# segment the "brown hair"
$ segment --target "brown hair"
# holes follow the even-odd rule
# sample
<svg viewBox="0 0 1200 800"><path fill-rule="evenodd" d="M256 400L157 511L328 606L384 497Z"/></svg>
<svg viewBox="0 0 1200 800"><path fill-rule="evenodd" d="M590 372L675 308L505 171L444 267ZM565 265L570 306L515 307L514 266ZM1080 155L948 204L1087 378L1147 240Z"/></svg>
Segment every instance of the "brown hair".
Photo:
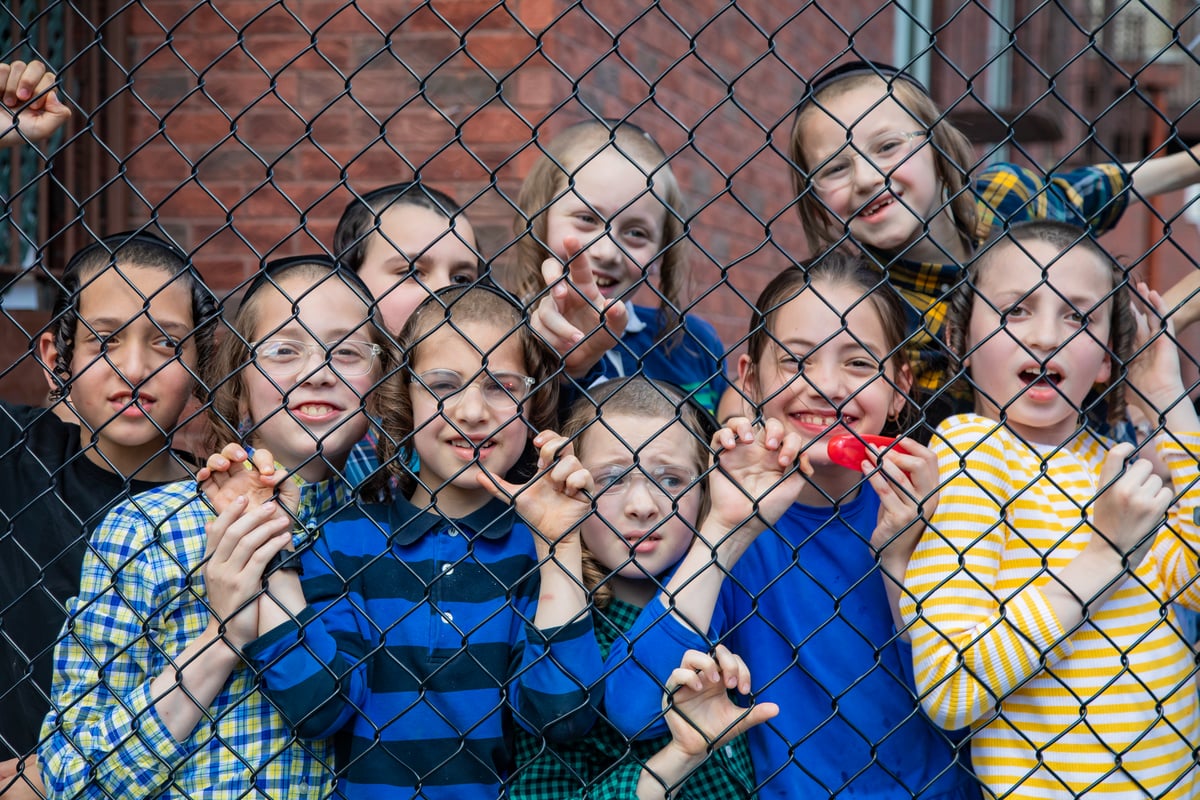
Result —
<svg viewBox="0 0 1200 800"><path fill-rule="evenodd" d="M678 388L670 384L636 376L609 380L597 385L573 404L561 430L562 435L573 442L576 455L582 458L588 431L600 424L619 436L606 421L604 417L633 416L645 419L663 420L662 431L679 422L692 434L694 448L690 451L698 474L703 475L709 465L711 453L709 444L718 427L716 421L709 412ZM610 573L600 565L585 546L583 550L584 584L595 606L603 608L611 601L612 590L606 580ZM708 504L707 481L701 479L698 489L702 493L698 519L690 522L697 524L707 513Z"/></svg>
<svg viewBox="0 0 1200 800"><path fill-rule="evenodd" d="M548 230L547 212L555 202L571 191L574 173L607 149L614 148L647 174L648 190L664 205L664 218L660 277L662 301L659 310L666 331L676 331L689 298L688 267L687 209L681 189L662 148L641 128L630 123L592 120L573 125L552 139L525 178L517 199L518 212L513 230L517 238L516 268L506 277L505 285L525 303L532 307L546 290L541 271L543 261L554 257L545 244Z"/></svg>
<svg viewBox="0 0 1200 800"><path fill-rule="evenodd" d="M803 100L796 115L789 147L789 156L793 165L793 186L797 199L797 207L810 249L815 255L845 241L846 227L830 213L809 182L808 175L821 165L808 163L803 146L804 121L810 114L825 113L822 103L870 83L882 84L885 97L891 97L929 132L937 180L944 189L955 228L968 251L973 250L978 239L975 199L969 188L969 167L975 162L972 147L966 136L947 120L942 111L917 82L906 78L905 74L880 74L870 69L850 72L843 77L824 83Z"/></svg>
<svg viewBox="0 0 1200 800"><path fill-rule="evenodd" d="M781 308L805 291L818 291L817 284L851 287L862 291L862 302L870 303L879 317L889 351L883 359L892 361L898 371L908 367L911 338L905 317L905 302L879 269L863 257L837 251L830 251L810 261L786 268L767 285L759 296L752 314L747 344L749 363L746 391L752 394L752 402L759 407L763 404L762 389L759 383L759 364L771 342L777 341L774 331L776 317Z"/></svg>
<svg viewBox="0 0 1200 800"><path fill-rule="evenodd" d="M424 341L445 324L460 334L463 323L485 322L506 329L518 336L525 368L534 381L533 391L522 405L525 423L533 433L557 426L559 389L557 376L562 359L528 326L523 310L515 299L502 290L484 283L467 286L451 286L440 289L420 303L399 334L399 344L406 357L392 405L385 407L382 425L386 437L399 444L399 462L408 463L413 457L413 436L415 425L410 383L413 377L412 366ZM408 469L398 472L402 492L409 497L415 489L415 478ZM518 464L518 478L527 478L529 464Z"/></svg>
<svg viewBox="0 0 1200 800"><path fill-rule="evenodd" d="M466 219L465 208L447 194L415 180L380 187L354 197L347 205L339 221L333 240L333 252L336 258L357 274L361 270L372 238L383 235L380 230L383 216L391 210L406 206L428 210L451 221L459 217ZM478 254L479 248L475 236L468 242L463 237L460 229L454 229L442 235L456 237ZM478 272L483 272L483 263L481 258L478 263Z"/></svg>
<svg viewBox="0 0 1200 800"><path fill-rule="evenodd" d="M1137 323L1132 310L1127 271L1082 228L1063 222L1040 220L1015 224L988 241L966 270L966 278L950 298L945 324L949 349L960 370L964 361L970 354L967 349L967 338L976 292L984 270L989 264L1002 261L1004 254L1014 247L1023 249L1024 244L1039 242L1057 249L1059 253L1055 260L1071 248L1082 248L1108 268L1112 279L1112 290L1108 297L1113 304L1108 346L1113 365L1109 382L1096 383L1098 400L1107 403L1107 421L1117 423L1124 419L1126 408L1126 382L1120 379L1125 365L1132 359L1135 346ZM1086 414L1090 409L1084 408L1079 411Z"/></svg>
<svg viewBox="0 0 1200 800"><path fill-rule="evenodd" d="M262 290L269 287L291 300L295 314L296 304L309 294L321 291L324 283L339 280L364 301L365 330L370 341L381 347L379 379L365 399L365 409L373 417L394 404L396 374L400 360L395 344L380 325L371 294L353 272L336 266L324 256L302 257L280 260L264 268L247 291L232 319L225 318L226 329L206 370L207 384L213 388L204 441L211 453L230 441L241 441L253 433L258 421L249 419L250 429L245 430L244 419L247 390L243 376L244 370L254 369L254 349L262 323L260 316ZM360 487L365 497L374 497L387 491L387 478L381 471ZM283 290L282 283L294 278L311 282L294 297ZM379 455L382 464L393 460L394 451L386 437L380 437Z"/></svg>

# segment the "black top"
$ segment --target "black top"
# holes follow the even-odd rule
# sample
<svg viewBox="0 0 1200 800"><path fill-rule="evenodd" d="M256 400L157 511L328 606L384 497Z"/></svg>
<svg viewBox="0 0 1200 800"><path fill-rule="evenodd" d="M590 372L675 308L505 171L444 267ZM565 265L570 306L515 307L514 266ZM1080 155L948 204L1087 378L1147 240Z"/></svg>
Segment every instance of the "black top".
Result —
<svg viewBox="0 0 1200 800"><path fill-rule="evenodd" d="M79 426L63 422L48 409L0 403L0 760L27 755L36 748L43 719L48 710L54 646L66 619L65 601L78 594L83 555L91 533L115 503L159 484L127 479L93 464L81 450Z"/></svg>

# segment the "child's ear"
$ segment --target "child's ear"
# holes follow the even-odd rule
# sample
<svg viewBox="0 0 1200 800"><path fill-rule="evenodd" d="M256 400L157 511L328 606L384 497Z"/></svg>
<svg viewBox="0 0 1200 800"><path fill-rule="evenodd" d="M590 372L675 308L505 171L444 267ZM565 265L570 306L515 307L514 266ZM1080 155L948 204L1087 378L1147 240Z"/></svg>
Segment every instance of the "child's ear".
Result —
<svg viewBox="0 0 1200 800"><path fill-rule="evenodd" d="M758 387L757 370L751 358L748 354L741 354L738 359L738 386L747 394L757 398L758 394Z"/></svg>
<svg viewBox="0 0 1200 800"><path fill-rule="evenodd" d="M37 344L38 356L43 368L43 374L52 393L60 388L54 373L58 360L59 354L55 342L55 338L53 332L44 332L39 336Z"/></svg>
<svg viewBox="0 0 1200 800"><path fill-rule="evenodd" d="M1096 379L1094 384L1105 384L1110 380L1112 373L1112 360L1111 349L1108 349L1101 365Z"/></svg>
<svg viewBox="0 0 1200 800"><path fill-rule="evenodd" d="M898 367L893 383L894 387L892 400L889 410L889 417L897 417L911 400L911 392L914 382L913 375L910 364L906 361Z"/></svg>

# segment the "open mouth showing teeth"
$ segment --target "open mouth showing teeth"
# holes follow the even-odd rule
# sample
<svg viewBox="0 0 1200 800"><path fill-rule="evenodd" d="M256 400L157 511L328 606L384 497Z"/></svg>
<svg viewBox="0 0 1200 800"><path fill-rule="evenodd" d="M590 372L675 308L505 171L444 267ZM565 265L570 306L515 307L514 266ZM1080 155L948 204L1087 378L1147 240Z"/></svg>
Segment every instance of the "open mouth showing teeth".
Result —
<svg viewBox="0 0 1200 800"><path fill-rule="evenodd" d="M479 451L489 449L494 446L494 440L488 440L478 443L469 440L460 439L449 442L451 445L457 448Z"/></svg>
<svg viewBox="0 0 1200 800"><path fill-rule="evenodd" d="M609 288L617 284L617 280L613 278L605 276L595 276L595 281L597 286L602 289Z"/></svg>
<svg viewBox="0 0 1200 800"><path fill-rule="evenodd" d="M1062 377L1058 371L1051 368L1048 368L1043 370L1033 369L1022 370L1019 375L1020 380L1027 385L1031 385L1040 382L1045 382L1055 387L1060 381Z"/></svg>
<svg viewBox="0 0 1200 800"><path fill-rule="evenodd" d="M840 417L809 414L795 414L795 419L801 424L818 427L830 428L839 424L851 425L856 418L845 416Z"/></svg>
<svg viewBox="0 0 1200 800"><path fill-rule="evenodd" d="M334 407L324 404L304 404L297 407L297 411L302 414L309 416L323 416L334 412Z"/></svg>
<svg viewBox="0 0 1200 800"><path fill-rule="evenodd" d="M862 213L863 216L873 216L885 208L895 203L895 197L889 197L880 199L865 208Z"/></svg>

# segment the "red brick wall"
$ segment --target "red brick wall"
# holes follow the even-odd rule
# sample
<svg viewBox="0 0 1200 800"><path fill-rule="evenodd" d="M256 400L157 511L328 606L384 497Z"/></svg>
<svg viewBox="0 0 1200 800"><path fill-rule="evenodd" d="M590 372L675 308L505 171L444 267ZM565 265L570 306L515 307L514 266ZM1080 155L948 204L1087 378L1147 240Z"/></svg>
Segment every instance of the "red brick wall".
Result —
<svg viewBox="0 0 1200 800"><path fill-rule="evenodd" d="M123 119L93 111L94 134L113 155L104 159L128 199L132 223L152 214L188 247L214 288L227 291L252 274L262 257L311 251L327 242L350 192L410 178L415 173L467 202L486 254L507 258L514 194L537 153L533 143L594 112L632 118L678 155L671 161L693 209L694 273L701 314L714 322L730 346L744 336L749 304L776 269L807 252L795 213L785 158L791 113L807 77L849 53L890 61L894 12L877 0L849 0L802 7L752 0L734 6L715 0L666 0L654 5L624 0L579 5L561 0L512 0L498 9L491 0L451 0L426 4L380 0L348 7L338 0L302 0L267 8L252 0L199 4L189 0L160 0L148 8L135 4L119 13L126 37L105 42L129 77ZM981 11L943 8L933 91L948 106L979 81ZM1083 42L1051 11L1040 11L1021 29L1021 47L1062 53L1057 95L1071 104L1085 102L1083 66L1068 64ZM1057 99L1035 104L1066 123L1064 141L1030 151L1045 166L1081 140L1087 128L1071 121ZM1016 102L1033 103L1047 83L1018 58ZM1117 249L1130 250L1145 230L1132 216L1113 239ZM1177 249L1163 255L1162 275L1183 269ZM94 214L104 195L83 207Z"/></svg>
<svg viewBox="0 0 1200 800"><path fill-rule="evenodd" d="M504 9L466 0L413 9L410 3L361 4L371 17L335 2L302 1L260 12L259 2L227 2L193 9L193 3L165 0L148 12L128 11L137 103L131 113L128 141L115 144L127 166L127 175L170 230L197 249L197 261L216 287L226 290L255 270L260 254L301 252L326 241L348 196L343 179L359 189L410 177L413 171L464 201L479 196L469 209L488 254L503 252L511 237L511 205L522 177L537 154L532 142L586 116L589 108L611 116L629 115L679 156L673 162L694 210L695 279L701 291L717 282L726 267L730 287L704 300L701 309L732 342L744 333L748 309L737 293L752 298L774 270L806 251L790 202L787 168L778 150L785 150L790 112L806 78L845 49L849 29L860 52L882 59L891 55L891 14L869 0L836 4L832 18L814 6L792 17L772 3L665 2L646 12L644 3L619 0L582 7L559 0L511 0ZM164 48L164 28L170 31L171 47Z"/></svg>

